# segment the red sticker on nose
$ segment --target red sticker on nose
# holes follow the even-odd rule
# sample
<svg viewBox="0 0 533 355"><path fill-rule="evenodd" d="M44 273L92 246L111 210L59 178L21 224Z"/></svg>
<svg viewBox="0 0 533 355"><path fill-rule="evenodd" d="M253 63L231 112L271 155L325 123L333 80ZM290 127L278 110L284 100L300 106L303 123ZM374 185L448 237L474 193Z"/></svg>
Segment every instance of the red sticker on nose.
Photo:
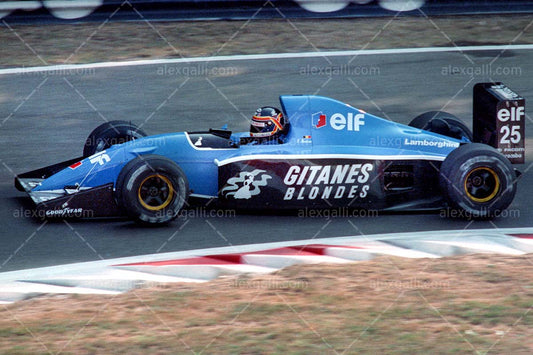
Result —
<svg viewBox="0 0 533 355"><path fill-rule="evenodd" d="M75 163L70 166L71 170L72 168L73 170L82 165L82 162L80 161L76 163Z"/></svg>

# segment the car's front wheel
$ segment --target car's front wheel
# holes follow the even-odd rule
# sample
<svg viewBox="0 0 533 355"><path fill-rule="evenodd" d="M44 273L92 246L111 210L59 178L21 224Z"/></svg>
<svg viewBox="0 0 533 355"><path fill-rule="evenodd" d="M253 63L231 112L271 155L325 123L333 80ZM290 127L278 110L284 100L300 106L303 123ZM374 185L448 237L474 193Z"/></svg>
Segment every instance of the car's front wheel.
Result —
<svg viewBox="0 0 533 355"><path fill-rule="evenodd" d="M148 155L137 157L125 166L118 177L116 189L118 203L130 218L144 224L161 224L169 222L175 218L186 203L188 196L188 182L186 176L176 163L162 156Z"/></svg>
<svg viewBox="0 0 533 355"><path fill-rule="evenodd" d="M96 128L91 132L86 140L83 151L83 156L87 157L104 150L114 145L123 143L140 138L145 137L147 134L134 124L133 123L119 120L111 121L102 124Z"/></svg>
<svg viewBox="0 0 533 355"><path fill-rule="evenodd" d="M463 145L451 152L442 164L440 171L440 185L443 193L450 207L457 210L459 215L476 218L492 218L504 210L511 204L516 192L516 175L512 166L508 159L492 147L477 143Z"/></svg>

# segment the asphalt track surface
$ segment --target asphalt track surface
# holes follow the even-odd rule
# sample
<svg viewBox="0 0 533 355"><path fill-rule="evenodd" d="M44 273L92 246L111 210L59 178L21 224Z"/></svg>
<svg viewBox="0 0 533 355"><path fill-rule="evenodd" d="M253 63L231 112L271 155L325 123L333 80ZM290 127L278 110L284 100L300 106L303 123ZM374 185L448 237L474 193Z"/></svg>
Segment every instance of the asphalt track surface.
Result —
<svg viewBox="0 0 533 355"><path fill-rule="evenodd" d="M526 98L526 108L533 95L530 79L533 72L533 50L490 51L394 54L307 58L263 59L201 63L161 64L139 66L0 75L0 272L28 268L154 253L258 243L355 235L364 238L375 233L492 228L533 227L533 212L530 199L533 194L533 157L528 153L526 164L517 167L524 172L519 182L517 196L507 212L492 221L472 221L444 217L439 213L381 214L377 216L349 216L346 211L331 211L342 216L304 216L304 212L256 214L241 211L237 213L193 209L166 227L143 228L125 219L45 221L32 217L30 198L13 187L13 175L81 155L85 139L91 130L106 120L132 120L150 134L205 129L226 124L234 131L248 130L248 119L259 105L278 105L279 94L318 94L335 98L382 117L405 123L420 113L441 108L462 118L471 126L472 87L476 82L502 81ZM528 115L526 129L526 146L531 147L533 121Z"/></svg>

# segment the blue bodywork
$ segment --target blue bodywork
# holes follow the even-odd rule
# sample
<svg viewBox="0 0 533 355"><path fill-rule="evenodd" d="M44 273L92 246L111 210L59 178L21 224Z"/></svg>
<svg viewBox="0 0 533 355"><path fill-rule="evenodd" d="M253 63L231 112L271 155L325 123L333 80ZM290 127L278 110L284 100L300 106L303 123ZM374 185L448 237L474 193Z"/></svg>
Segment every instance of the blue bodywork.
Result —
<svg viewBox="0 0 533 355"><path fill-rule="evenodd" d="M335 100L317 96L281 96L280 100L284 112L290 123L291 127L284 144L272 144L242 145L237 148L215 149L207 147L196 147L189 137L187 133L174 133L151 136L111 147L105 151L110 160L104 161L90 157L83 160L81 165L74 169L65 169L42 182L33 191L62 189L66 186L94 187L115 182L122 168L131 160L139 155L148 154L162 155L176 162L185 173L194 194L217 197L218 191L218 164L228 159L259 155L296 155L367 156L378 159L388 157L442 161L451 151L459 146L460 141L452 138L414 128L377 117ZM237 144L241 136L248 136L247 132L233 134L231 139ZM322 114L326 117L325 125L317 128ZM357 115L360 123L358 128L353 123ZM340 115L352 120L352 125L344 120ZM335 123L327 122L337 114Z"/></svg>
<svg viewBox="0 0 533 355"><path fill-rule="evenodd" d="M55 192L67 190L82 191L110 184L114 186L121 171L128 162L140 155L151 154L164 156L177 163L188 179L191 196L211 198L218 197L223 184L219 176L220 169L229 164L259 160L287 160L310 161L317 159L327 160L404 161L442 162L450 152L459 146L462 141L380 118L325 96L280 96L281 107L291 126L283 144L240 144L241 138L250 136L248 132L234 133L227 140L227 146L210 146L201 140L202 134L188 133L172 133L146 137L115 146L75 163L32 185L24 186L37 203L45 201L34 198L50 192L49 200L53 198ZM469 141L463 137L463 142Z"/></svg>

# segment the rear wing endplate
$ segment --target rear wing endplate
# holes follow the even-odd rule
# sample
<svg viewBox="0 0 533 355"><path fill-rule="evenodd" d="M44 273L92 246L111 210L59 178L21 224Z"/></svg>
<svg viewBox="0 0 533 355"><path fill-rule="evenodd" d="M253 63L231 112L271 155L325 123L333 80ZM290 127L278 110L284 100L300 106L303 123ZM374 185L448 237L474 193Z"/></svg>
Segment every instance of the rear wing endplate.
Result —
<svg viewBox="0 0 533 355"><path fill-rule="evenodd" d="M473 131L474 141L490 145L496 148L514 164L523 164L525 161L525 99L500 82L492 83L479 83L474 86L473 101Z"/></svg>

